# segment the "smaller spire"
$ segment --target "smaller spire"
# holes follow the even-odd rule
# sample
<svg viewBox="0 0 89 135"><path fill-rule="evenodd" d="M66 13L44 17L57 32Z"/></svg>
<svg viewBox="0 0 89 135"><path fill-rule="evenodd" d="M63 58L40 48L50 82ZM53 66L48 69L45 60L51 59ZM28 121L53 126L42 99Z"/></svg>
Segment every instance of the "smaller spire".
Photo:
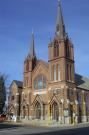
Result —
<svg viewBox="0 0 89 135"><path fill-rule="evenodd" d="M35 50L34 37L34 33L32 29L32 39L31 43L30 52L29 54L31 58L37 57L36 56Z"/></svg>

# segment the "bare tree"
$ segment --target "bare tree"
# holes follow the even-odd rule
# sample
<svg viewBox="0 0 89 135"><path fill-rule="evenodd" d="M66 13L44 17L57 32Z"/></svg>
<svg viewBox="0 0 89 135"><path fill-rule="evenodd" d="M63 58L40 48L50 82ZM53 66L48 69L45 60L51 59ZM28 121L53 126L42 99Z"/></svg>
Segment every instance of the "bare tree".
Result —
<svg viewBox="0 0 89 135"><path fill-rule="evenodd" d="M6 98L6 89L5 84L6 76L1 74L0 75L0 113L4 112L3 111L3 108L5 104Z"/></svg>

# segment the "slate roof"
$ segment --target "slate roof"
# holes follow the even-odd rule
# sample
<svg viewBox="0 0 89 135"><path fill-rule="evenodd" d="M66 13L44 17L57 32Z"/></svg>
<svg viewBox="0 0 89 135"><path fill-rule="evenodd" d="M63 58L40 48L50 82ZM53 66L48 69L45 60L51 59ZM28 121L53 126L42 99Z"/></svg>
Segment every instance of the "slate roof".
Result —
<svg viewBox="0 0 89 135"><path fill-rule="evenodd" d="M22 88L23 86L23 82L21 81L14 80L14 81L18 87L18 88Z"/></svg>
<svg viewBox="0 0 89 135"><path fill-rule="evenodd" d="M89 79L86 77L82 76L78 74L75 74L75 81L77 85L77 87L84 89L85 89L89 90Z"/></svg>

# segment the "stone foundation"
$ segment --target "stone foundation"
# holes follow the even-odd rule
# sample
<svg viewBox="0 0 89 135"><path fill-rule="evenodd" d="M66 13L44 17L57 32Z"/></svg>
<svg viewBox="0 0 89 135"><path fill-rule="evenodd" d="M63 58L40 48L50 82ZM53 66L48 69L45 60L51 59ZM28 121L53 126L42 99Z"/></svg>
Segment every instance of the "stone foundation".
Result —
<svg viewBox="0 0 89 135"><path fill-rule="evenodd" d="M87 116L82 116L82 123L87 122Z"/></svg>
<svg viewBox="0 0 89 135"><path fill-rule="evenodd" d="M70 117L65 117L64 119L65 123L63 124L70 124Z"/></svg>
<svg viewBox="0 0 89 135"><path fill-rule="evenodd" d="M63 117L59 116L59 120L57 121L52 119L52 117L48 117L50 118L46 117L44 120L42 116L41 119L35 119L35 116L33 119L33 116L25 116L25 117L24 119L21 115L20 117L16 117L16 121L13 122L18 122L18 120L22 121L23 123L26 122L30 124L31 124L31 122L35 123L36 122L37 123L38 121L38 124L41 123L44 125L52 125L57 124L58 125L65 124L66 125L71 124L71 117L67 117L61 116ZM81 118L81 122L84 123L88 122L89 118L89 117L85 116L82 116ZM78 116L75 116L75 118L73 122L74 125L76 123L77 125L78 121Z"/></svg>

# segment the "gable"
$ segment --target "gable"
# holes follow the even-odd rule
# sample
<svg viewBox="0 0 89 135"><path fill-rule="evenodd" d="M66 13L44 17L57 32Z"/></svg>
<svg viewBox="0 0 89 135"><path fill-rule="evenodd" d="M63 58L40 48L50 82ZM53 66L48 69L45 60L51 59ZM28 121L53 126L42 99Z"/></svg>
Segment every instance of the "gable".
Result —
<svg viewBox="0 0 89 135"><path fill-rule="evenodd" d="M13 94L17 93L18 89L18 88L15 82L13 81L10 86L10 92Z"/></svg>
<svg viewBox="0 0 89 135"><path fill-rule="evenodd" d="M43 74L47 79L48 81L49 79L49 68L48 67L44 62L40 61L37 63L37 65L33 71L32 74L32 80L34 80L36 76L40 75L38 74Z"/></svg>
<svg viewBox="0 0 89 135"><path fill-rule="evenodd" d="M36 102L40 102L38 103L43 104L43 100L42 100L41 96L37 95L36 96L33 101L32 105L34 106Z"/></svg>

